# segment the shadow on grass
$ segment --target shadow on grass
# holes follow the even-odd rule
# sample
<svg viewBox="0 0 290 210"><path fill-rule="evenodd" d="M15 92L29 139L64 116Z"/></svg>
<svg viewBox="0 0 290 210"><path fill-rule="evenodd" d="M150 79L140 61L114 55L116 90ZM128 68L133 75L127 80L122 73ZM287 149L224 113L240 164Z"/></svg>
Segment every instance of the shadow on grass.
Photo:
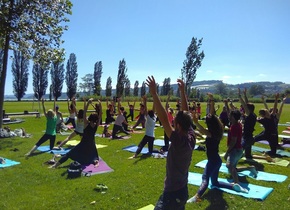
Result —
<svg viewBox="0 0 290 210"><path fill-rule="evenodd" d="M209 201L209 206L204 209L209 210L224 210L229 209L229 206L225 200L224 200L223 196L223 192L219 190L215 189L211 189L203 196L204 198L205 199Z"/></svg>
<svg viewBox="0 0 290 210"><path fill-rule="evenodd" d="M142 154L138 159L137 157L133 164L136 164L140 161L142 161L148 158L151 158L153 156L150 154Z"/></svg>

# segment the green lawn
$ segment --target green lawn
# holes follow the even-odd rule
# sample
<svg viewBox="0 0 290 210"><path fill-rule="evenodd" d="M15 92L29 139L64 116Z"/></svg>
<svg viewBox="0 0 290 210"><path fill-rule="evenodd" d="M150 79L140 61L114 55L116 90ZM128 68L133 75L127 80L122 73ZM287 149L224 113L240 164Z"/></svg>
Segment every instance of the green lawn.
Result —
<svg viewBox="0 0 290 210"><path fill-rule="evenodd" d="M44 162L51 159L52 155L47 153L38 154L26 159L24 156L38 140L42 136L45 129L45 117L37 118L31 116L25 118L25 123L8 125L13 129L23 127L29 133L34 135L30 138L0 138L0 156L21 162L21 164L0 170L1 189L0 198L0 209L106 209L117 209L134 210L150 204L155 204L163 190L163 183L165 175L165 159L146 158L133 160L127 160L133 154L122 150L123 147L133 144L138 144L144 134L133 134L129 140L112 140L96 137L96 143L109 146L98 150L101 157L114 171L110 173L100 174L89 177L83 177L72 180L67 180L64 174L71 160L67 161L58 169L48 169ZM290 194L288 187L290 183L289 177L285 182L281 183L258 181L248 178L241 178L242 181L267 187L273 187L274 191L263 201L249 199L215 190L207 191L203 197L203 202L196 204L188 204L185 209L268 209L289 209ZM14 112L33 111L38 108L38 104L30 102L4 102L4 108L7 113ZM290 175L290 168L265 164L259 168L267 172ZM203 169L193 167L198 162L207 158L205 152L194 151L190 171L202 173ZM280 123L290 122L290 105L285 104ZM97 192L93 189L99 182L108 186L106 193ZM57 102L64 116L68 116L66 102ZM199 187L189 185L190 196L194 195ZM163 136L163 130L159 127L155 131L156 138ZM224 152L226 148L226 138L220 143L220 151ZM255 134L259 133L262 128L257 123ZM57 141L63 140L65 136L57 135ZM45 107L52 108L52 102L47 102ZM82 109L83 103L78 102L77 107ZM220 177L228 178L228 175L220 173ZM262 105L256 104L256 113ZM279 126L280 133L286 127ZM205 112L205 104L202 104L202 111ZM240 160L240 165L248 164ZM268 147L261 144L255 144L261 147ZM97 133L103 132L101 126ZM97 201L92 206L91 201ZM19 151L13 151L16 147ZM282 158L289 161L290 158ZM172 103L172 108L176 105Z"/></svg>

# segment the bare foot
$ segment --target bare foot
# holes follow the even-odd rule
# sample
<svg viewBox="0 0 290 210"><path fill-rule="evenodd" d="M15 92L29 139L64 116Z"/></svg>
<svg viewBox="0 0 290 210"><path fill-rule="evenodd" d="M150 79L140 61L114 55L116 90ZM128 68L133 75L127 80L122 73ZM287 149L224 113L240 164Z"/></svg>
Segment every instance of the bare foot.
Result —
<svg viewBox="0 0 290 210"><path fill-rule="evenodd" d="M99 161L97 159L94 163L94 167L97 168L99 165Z"/></svg>

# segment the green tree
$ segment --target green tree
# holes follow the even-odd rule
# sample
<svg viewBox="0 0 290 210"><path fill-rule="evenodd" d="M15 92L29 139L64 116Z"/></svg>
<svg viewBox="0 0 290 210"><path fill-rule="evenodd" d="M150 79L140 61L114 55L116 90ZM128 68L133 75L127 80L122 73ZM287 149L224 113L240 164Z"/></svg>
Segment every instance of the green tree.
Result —
<svg viewBox="0 0 290 210"><path fill-rule="evenodd" d="M29 70L28 71L29 65L29 60L24 57L20 51L18 51L14 50L14 58L12 64L13 84L13 92L18 101L20 101L23 97L24 96L26 91L27 91L28 82Z"/></svg>
<svg viewBox="0 0 290 210"><path fill-rule="evenodd" d="M201 65L204 57L205 56L203 51L201 52L199 52L200 48L202 44L202 39L196 40L198 39L193 37L189 46L187 49L186 54L186 58L183 63L183 67L181 70L181 74L183 81L184 79L186 91L189 96L190 89L196 77L196 72Z"/></svg>
<svg viewBox="0 0 290 210"><path fill-rule="evenodd" d="M168 76L168 78L165 78L163 82L162 91L161 95L168 95L168 94L170 90L171 84L171 80Z"/></svg>
<svg viewBox="0 0 290 210"><path fill-rule="evenodd" d="M67 95L70 100L74 97L77 91L77 80L78 76L77 69L78 65L77 67L76 55L73 53L71 53L68 62L67 60L66 71L66 79L67 91Z"/></svg>
<svg viewBox="0 0 290 210"><path fill-rule="evenodd" d="M221 82L219 83L218 83L214 86L215 90L215 93L221 95L223 97L227 96L228 90L228 89L225 83Z"/></svg>
<svg viewBox="0 0 290 210"><path fill-rule="evenodd" d="M86 74L85 76L81 78L83 82L84 83L80 83L79 86L80 92L83 92L87 94L87 95L91 95L93 92L94 83L93 74Z"/></svg>
<svg viewBox="0 0 290 210"><path fill-rule="evenodd" d="M125 97L127 96L131 96L130 95L131 86L130 88L131 85L130 80L127 78L125 82Z"/></svg>
<svg viewBox="0 0 290 210"><path fill-rule="evenodd" d="M101 77L103 72L102 71L102 61L99 61L95 63L94 70L94 94L96 94L98 96L102 95L101 94Z"/></svg>
<svg viewBox="0 0 290 210"><path fill-rule="evenodd" d="M51 74L51 81L52 95L56 100L62 95L62 91L64 78L64 73L65 71L63 62L57 61L53 61L55 62L52 62L50 74Z"/></svg>
<svg viewBox="0 0 290 210"><path fill-rule="evenodd" d="M32 71L33 77L33 88L35 99L36 97L39 101L46 93L46 90L48 86L48 67L43 67L45 66L37 63L34 63Z"/></svg>
<svg viewBox="0 0 290 210"><path fill-rule="evenodd" d="M45 66L52 60L56 60L63 59L64 54L64 50L59 47L63 42L61 39L63 32L68 27L62 23L68 21L68 14L71 14L72 4L70 0L66 0L62 1L56 0L45 1L41 0L2 0L0 4L0 49L3 49L3 59L0 84L0 128L2 127L3 121L3 106L5 90L5 86L7 71L7 67L10 49L17 50L23 53L24 56L28 59L33 57L35 63L44 64Z"/></svg>
<svg viewBox="0 0 290 210"><path fill-rule="evenodd" d="M123 95L124 89L124 85L127 79L127 74L126 76L127 71L126 62L123 58L120 62L119 60L119 68L117 77L116 92L116 97L121 97Z"/></svg>
<svg viewBox="0 0 290 210"><path fill-rule="evenodd" d="M106 84L106 92L105 90L106 94L106 97L111 97L112 95L112 78L110 77L108 77Z"/></svg>
<svg viewBox="0 0 290 210"><path fill-rule="evenodd" d="M141 97L145 96L146 94L146 85L144 81L143 82L141 88Z"/></svg>
<svg viewBox="0 0 290 210"><path fill-rule="evenodd" d="M138 96L139 90L139 82L137 79L134 84L134 88L133 93L134 96Z"/></svg>
<svg viewBox="0 0 290 210"><path fill-rule="evenodd" d="M250 86L249 90L249 94L252 96L261 95L265 93L265 91L264 86L260 85L254 85Z"/></svg>

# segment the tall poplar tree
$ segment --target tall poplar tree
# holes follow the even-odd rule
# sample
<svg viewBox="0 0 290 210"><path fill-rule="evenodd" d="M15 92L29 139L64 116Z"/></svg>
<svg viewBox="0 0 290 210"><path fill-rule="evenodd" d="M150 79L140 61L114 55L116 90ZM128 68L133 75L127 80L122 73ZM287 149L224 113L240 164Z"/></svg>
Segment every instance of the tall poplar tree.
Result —
<svg viewBox="0 0 290 210"><path fill-rule="evenodd" d="M186 58L183 63L183 67L181 70L181 74L182 78L184 81L187 94L188 96L190 92L190 89L196 77L196 72L201 65L204 57L205 56L203 51L201 52L199 52L202 44L202 39L196 40L198 39L193 37L189 46L187 49L186 54Z"/></svg>
<svg viewBox="0 0 290 210"><path fill-rule="evenodd" d="M29 60L24 57L20 51L18 51L14 50L14 58L12 64L13 85L13 92L18 101L21 101L27 90L28 85L29 67Z"/></svg>
<svg viewBox="0 0 290 210"><path fill-rule="evenodd" d="M133 94L134 96L138 96L139 90L139 82L137 79L134 84Z"/></svg>
<svg viewBox="0 0 290 210"><path fill-rule="evenodd" d="M46 93L46 90L48 86L48 68L43 65L36 63L34 63L32 71L33 77L33 88L35 99L36 97L39 101Z"/></svg>
<svg viewBox="0 0 290 210"><path fill-rule="evenodd" d="M52 95L56 100L61 96L62 92L64 77L64 73L65 71L63 62L56 61L52 63L51 68L50 75L51 73L51 83Z"/></svg>
<svg viewBox="0 0 290 210"><path fill-rule="evenodd" d="M67 62L66 69L66 78L67 91L67 95L70 100L76 95L77 91L77 80L78 76L77 69L78 65L77 67L76 55L73 53L71 53Z"/></svg>
<svg viewBox="0 0 290 210"><path fill-rule="evenodd" d="M116 97L121 97L123 95L124 89L124 85L126 81L127 77L126 73L127 73L126 61L123 58L120 62L119 60L119 67L117 79L116 90Z"/></svg>
<svg viewBox="0 0 290 210"><path fill-rule="evenodd" d="M95 95L100 96L101 94L101 77L103 72L102 71L103 66L102 65L102 61L99 61L95 63L94 70L94 94L97 94Z"/></svg>
<svg viewBox="0 0 290 210"><path fill-rule="evenodd" d="M110 77L108 77L106 84L106 88L105 93L106 91L106 97L111 97L112 95L112 78Z"/></svg>

